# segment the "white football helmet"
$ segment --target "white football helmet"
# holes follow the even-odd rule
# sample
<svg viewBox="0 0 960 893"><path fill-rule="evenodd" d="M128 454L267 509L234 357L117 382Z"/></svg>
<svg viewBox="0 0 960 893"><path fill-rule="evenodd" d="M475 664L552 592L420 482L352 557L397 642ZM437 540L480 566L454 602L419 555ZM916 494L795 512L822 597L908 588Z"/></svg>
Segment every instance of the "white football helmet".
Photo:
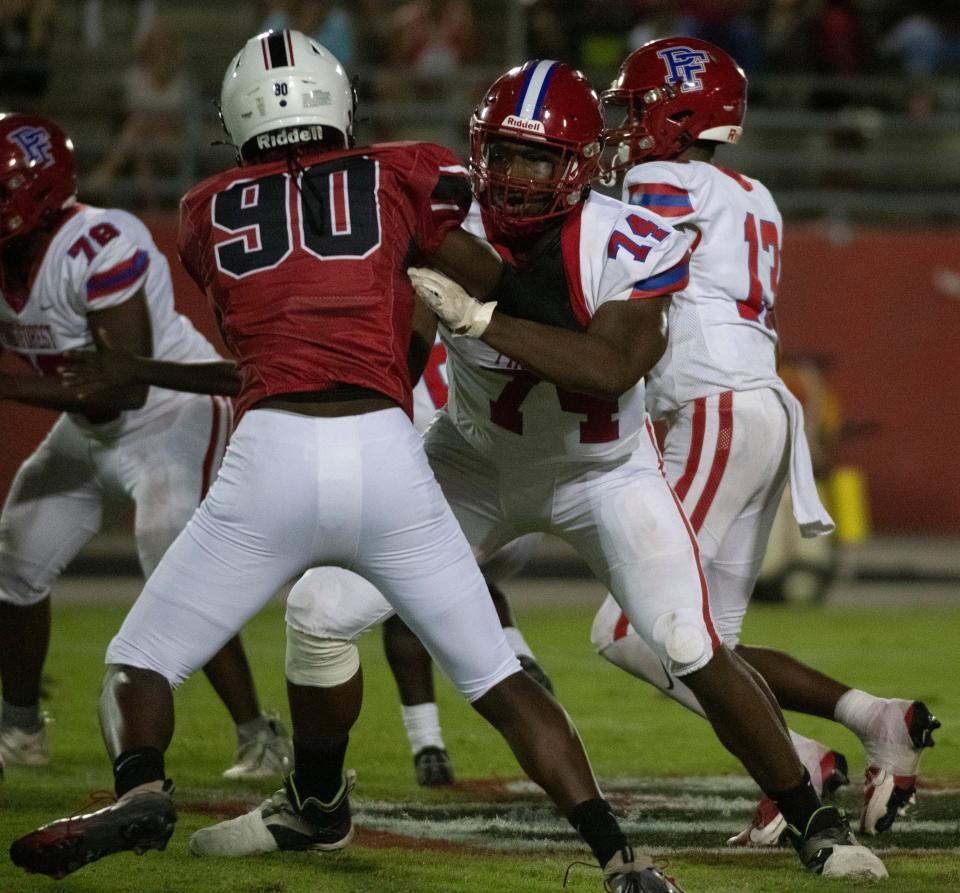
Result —
<svg viewBox="0 0 960 893"><path fill-rule="evenodd" d="M342 137L344 147L352 146L355 97L353 87L342 65L329 50L298 30L267 31L249 40L228 66L221 89L220 110L223 126L242 159L248 159L252 153L277 146L330 138L318 128L334 128ZM257 143L249 144L255 137L262 137Z"/></svg>

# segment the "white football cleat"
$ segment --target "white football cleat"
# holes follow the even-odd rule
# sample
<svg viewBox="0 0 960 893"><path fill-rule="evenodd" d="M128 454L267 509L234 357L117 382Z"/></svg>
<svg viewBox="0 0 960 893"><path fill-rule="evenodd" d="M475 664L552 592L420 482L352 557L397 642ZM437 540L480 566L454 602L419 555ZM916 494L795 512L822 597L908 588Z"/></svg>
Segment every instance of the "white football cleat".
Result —
<svg viewBox="0 0 960 893"><path fill-rule="evenodd" d="M788 824L779 811L777 806L769 797L765 796L759 801L749 826L738 834L728 839L726 845L732 847L744 846L763 847L771 847L779 845ZM841 787L849 783L846 758L841 754L823 747L819 763L821 781L820 792L821 798L829 798Z"/></svg>
<svg viewBox="0 0 960 893"><path fill-rule="evenodd" d="M775 802L765 795L759 802L755 810L749 826L741 832L727 840L726 845L732 847L772 847L778 845L787 825Z"/></svg>
<svg viewBox="0 0 960 893"><path fill-rule="evenodd" d="M942 725L931 713L923 702L891 699L871 726L869 734L864 740L868 761L864 784L864 804L861 811L859 828L862 833L874 835L889 830L899 816L905 816L916 803L916 780L923 749L934 746L932 733Z"/></svg>
<svg viewBox="0 0 960 893"><path fill-rule="evenodd" d="M223 777L230 780L245 779L281 778L293 770L293 753L292 744L286 729L276 717L270 717L265 728L260 730L255 737L239 746L234 758L234 764L223 772Z"/></svg>
<svg viewBox="0 0 960 893"><path fill-rule="evenodd" d="M190 851L196 856L248 856L290 850L322 852L345 848L352 840L354 829L348 797L356 782L356 773L349 769L344 775L340 789L330 803L323 803L312 796L301 802L290 777L284 780L286 785L258 806L241 816L195 831L190 840Z"/></svg>
<svg viewBox="0 0 960 893"><path fill-rule="evenodd" d="M867 848L859 844L852 832L843 813L834 806L825 806L814 812L802 833L791 826L787 825L786 836L796 850L806 870L827 877L864 878L883 878L888 876L887 870L880 859Z"/></svg>
<svg viewBox="0 0 960 893"><path fill-rule="evenodd" d="M47 716L43 714L41 727L31 733L17 727L0 725L0 758L10 765L15 764L34 767L47 766L50 761L46 732Z"/></svg>

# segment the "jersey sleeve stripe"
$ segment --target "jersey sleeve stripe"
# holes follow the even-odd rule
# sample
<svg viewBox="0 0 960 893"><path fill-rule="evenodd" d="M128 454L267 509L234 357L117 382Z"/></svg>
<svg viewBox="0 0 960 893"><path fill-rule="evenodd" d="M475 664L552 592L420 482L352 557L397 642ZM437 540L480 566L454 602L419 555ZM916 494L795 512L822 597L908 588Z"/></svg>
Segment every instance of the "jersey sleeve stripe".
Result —
<svg viewBox="0 0 960 893"><path fill-rule="evenodd" d="M113 292L127 288L143 275L149 265L149 256L145 250L139 250L130 258L107 271L91 277L87 284L87 300L93 300Z"/></svg>
<svg viewBox="0 0 960 893"><path fill-rule="evenodd" d="M688 200L681 197L645 195L631 196L630 205L643 207L665 217L676 217L683 216L693 213L693 207Z"/></svg>
<svg viewBox="0 0 960 893"><path fill-rule="evenodd" d="M688 191L666 184L635 184L630 187L629 204L644 207L666 217L675 217L694 213Z"/></svg>
<svg viewBox="0 0 960 893"><path fill-rule="evenodd" d="M686 287L689 280L689 252L681 262L665 272L635 283L634 287L630 295L630 299L649 298L679 291Z"/></svg>
<svg viewBox="0 0 960 893"><path fill-rule="evenodd" d="M630 196L640 192L655 195L688 197L689 193L686 189L663 183L634 183L629 186Z"/></svg>

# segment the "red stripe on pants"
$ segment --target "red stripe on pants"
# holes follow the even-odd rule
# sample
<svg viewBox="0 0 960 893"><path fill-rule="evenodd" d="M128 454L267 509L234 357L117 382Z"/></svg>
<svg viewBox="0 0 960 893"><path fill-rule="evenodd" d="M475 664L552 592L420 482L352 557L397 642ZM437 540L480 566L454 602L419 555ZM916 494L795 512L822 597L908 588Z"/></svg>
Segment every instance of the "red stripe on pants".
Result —
<svg viewBox="0 0 960 893"><path fill-rule="evenodd" d="M690 517L694 531L699 532L704 520L715 497L726 467L732 443L733 429L732 409L733 403L733 391L726 391L719 395L719 424L715 451L710 471L703 491Z"/></svg>
<svg viewBox="0 0 960 893"><path fill-rule="evenodd" d="M706 398L697 398L694 402L694 413L692 421L692 430L690 450L684 472L674 488L677 495L683 501L697 472L702 450L705 427Z"/></svg>

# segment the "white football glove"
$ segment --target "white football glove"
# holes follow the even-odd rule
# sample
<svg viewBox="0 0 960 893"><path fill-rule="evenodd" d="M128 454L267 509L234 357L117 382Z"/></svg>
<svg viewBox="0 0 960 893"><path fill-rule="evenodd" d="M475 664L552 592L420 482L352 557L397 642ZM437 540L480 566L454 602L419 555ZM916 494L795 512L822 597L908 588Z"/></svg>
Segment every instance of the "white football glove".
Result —
<svg viewBox="0 0 960 893"><path fill-rule="evenodd" d="M497 302L481 303L468 294L459 284L443 274L433 269L410 267L407 271L418 297L431 308L445 326L456 335L479 337L488 326Z"/></svg>

